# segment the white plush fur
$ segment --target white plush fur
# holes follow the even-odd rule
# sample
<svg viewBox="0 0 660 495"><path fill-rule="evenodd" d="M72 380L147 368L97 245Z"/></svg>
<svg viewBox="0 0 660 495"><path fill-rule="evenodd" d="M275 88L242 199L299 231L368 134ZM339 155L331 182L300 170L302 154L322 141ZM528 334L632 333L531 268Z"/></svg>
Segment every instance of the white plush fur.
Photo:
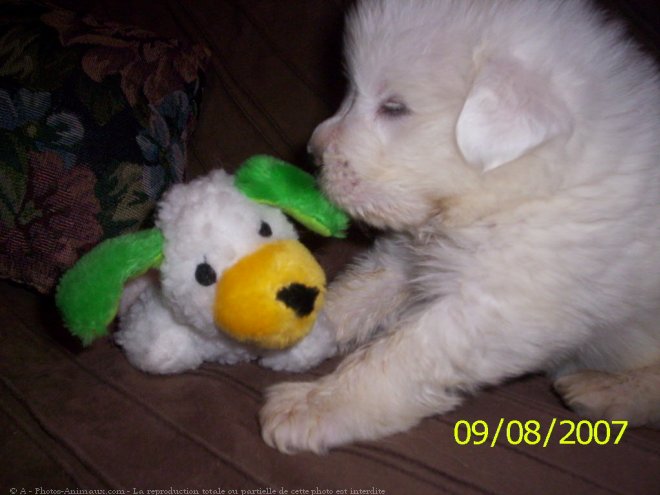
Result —
<svg viewBox="0 0 660 495"><path fill-rule="evenodd" d="M338 113L317 128L309 144L321 167L322 183L329 196L357 218L386 231L371 250L330 287L322 326L329 327L344 350L354 349L333 373L314 382L280 384L269 390L261 416L264 441L284 452L307 450L318 452L355 440L374 439L412 427L426 416L445 412L460 404L464 394L528 372L547 371L568 405L588 418L627 419L633 424L660 422L660 93L657 69L625 36L619 26L608 23L585 2L577 0L366 0L348 17L346 43L349 91Z"/></svg>
<svg viewBox="0 0 660 495"><path fill-rule="evenodd" d="M223 335L213 323L213 308L216 285L204 286L196 282L195 273L197 265L205 262L211 265L220 279L224 270L241 258L269 242L282 239L297 239L297 232L280 210L250 201L234 187L232 177L219 170L189 183L174 186L160 202L157 224L165 237L164 258L159 274L151 272L130 282L124 292L119 312L120 327L115 340L123 348L132 364L145 371L153 373L175 373L194 368L207 361L231 364L260 357L262 365L277 369L296 370L310 362L319 361L315 354L322 350L324 357L334 345L322 326L317 327L303 340L285 353L279 352L265 353L239 343ZM270 225L273 234L266 238L258 234L263 220Z"/></svg>

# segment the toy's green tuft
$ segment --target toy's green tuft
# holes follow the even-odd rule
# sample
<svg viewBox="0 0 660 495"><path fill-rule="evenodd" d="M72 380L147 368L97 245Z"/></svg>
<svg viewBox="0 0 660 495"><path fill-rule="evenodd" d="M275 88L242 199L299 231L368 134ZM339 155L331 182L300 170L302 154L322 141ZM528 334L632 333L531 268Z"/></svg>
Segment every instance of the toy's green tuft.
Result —
<svg viewBox="0 0 660 495"><path fill-rule="evenodd" d="M257 155L244 162L235 174L235 185L246 196L255 201L277 207L311 230L323 236L345 237L345 232L349 222L347 215L328 200L320 191L313 176L290 164L272 157L264 155Z"/></svg>
<svg viewBox="0 0 660 495"><path fill-rule="evenodd" d="M90 344L94 339L107 334L107 327L116 316L124 285L126 281L160 265L162 261L164 240L161 231L157 229L150 229L120 236L104 241L82 257L73 267L64 274L58 286L56 296L56 304L60 311L64 322L71 332L82 340L84 345Z"/></svg>

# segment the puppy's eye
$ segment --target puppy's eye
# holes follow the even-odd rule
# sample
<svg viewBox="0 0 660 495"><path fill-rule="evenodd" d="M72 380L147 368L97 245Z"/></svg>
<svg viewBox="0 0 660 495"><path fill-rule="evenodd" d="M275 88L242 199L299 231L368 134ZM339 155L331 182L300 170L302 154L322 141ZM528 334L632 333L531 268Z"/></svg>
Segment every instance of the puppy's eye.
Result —
<svg viewBox="0 0 660 495"><path fill-rule="evenodd" d="M260 227L259 234L263 237L268 237L272 236L272 230L270 226L267 222L263 221L262 220Z"/></svg>
<svg viewBox="0 0 660 495"><path fill-rule="evenodd" d="M209 286L215 283L217 279L217 275L215 271L212 266L205 261L205 262L198 264L195 271L195 278L198 283L203 286Z"/></svg>
<svg viewBox="0 0 660 495"><path fill-rule="evenodd" d="M410 110L405 103L398 99L393 99L387 100L381 104L378 110L379 115L388 117L393 118L404 116L409 114Z"/></svg>

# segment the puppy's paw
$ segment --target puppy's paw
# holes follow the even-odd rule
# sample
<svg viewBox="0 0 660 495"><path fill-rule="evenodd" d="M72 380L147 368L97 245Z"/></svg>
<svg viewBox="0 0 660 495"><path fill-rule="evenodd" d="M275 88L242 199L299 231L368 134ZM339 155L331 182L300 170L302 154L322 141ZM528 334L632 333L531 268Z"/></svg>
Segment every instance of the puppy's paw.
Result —
<svg viewBox="0 0 660 495"><path fill-rule="evenodd" d="M260 413L263 440L270 446L288 454L307 450L319 454L324 453L331 447L341 442L335 421L336 412L333 405L331 396L317 383L284 383L271 387L266 393L266 403Z"/></svg>
<svg viewBox="0 0 660 495"><path fill-rule="evenodd" d="M586 370L561 377L554 382L554 388L562 397L565 403L573 410L582 416L593 419L620 420L628 420L631 425L644 423L646 414L642 411L643 405L639 403L638 387L635 378L625 373L610 373Z"/></svg>

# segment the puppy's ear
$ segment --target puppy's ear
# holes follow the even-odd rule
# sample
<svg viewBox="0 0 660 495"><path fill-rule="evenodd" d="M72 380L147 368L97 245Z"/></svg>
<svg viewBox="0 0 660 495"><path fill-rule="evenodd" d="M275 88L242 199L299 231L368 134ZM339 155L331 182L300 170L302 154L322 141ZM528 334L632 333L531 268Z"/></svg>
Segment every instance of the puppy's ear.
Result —
<svg viewBox="0 0 660 495"><path fill-rule="evenodd" d="M571 129L571 121L569 113L560 100L554 95L548 82L520 66L517 62L501 59L492 59L485 62L477 76L470 91L456 125L456 136L459 148L467 161L485 172L518 158L535 147Z"/></svg>

